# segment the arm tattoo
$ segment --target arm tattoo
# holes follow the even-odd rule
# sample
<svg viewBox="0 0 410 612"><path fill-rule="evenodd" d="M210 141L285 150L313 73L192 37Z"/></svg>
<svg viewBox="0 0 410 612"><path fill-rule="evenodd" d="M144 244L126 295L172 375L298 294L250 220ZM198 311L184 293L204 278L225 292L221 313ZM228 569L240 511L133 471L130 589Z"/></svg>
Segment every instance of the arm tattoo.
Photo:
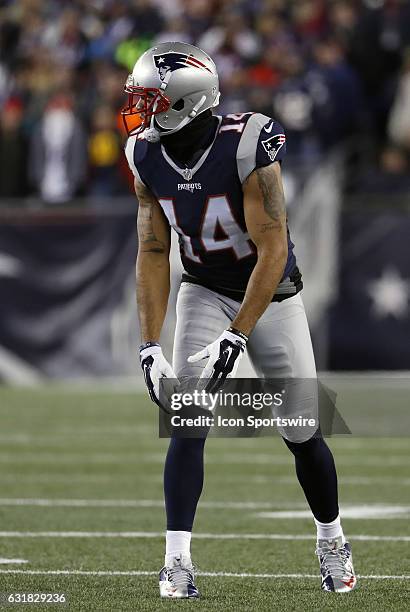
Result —
<svg viewBox="0 0 410 612"><path fill-rule="evenodd" d="M260 233L263 234L267 232L271 231L277 228L277 226L274 222L270 222L268 223L258 224Z"/></svg>
<svg viewBox="0 0 410 612"><path fill-rule="evenodd" d="M137 193L139 204L137 224L139 243L139 249L141 252L162 253L166 253L166 246L155 234L153 223L153 208L156 202L155 197L146 190L139 186Z"/></svg>
<svg viewBox="0 0 410 612"><path fill-rule="evenodd" d="M274 228L283 218L285 214L285 206L284 195L275 172L270 166L256 169L256 173L259 186L263 199L264 210L271 219L277 223L266 224L266 228L262 228L262 231L267 231Z"/></svg>

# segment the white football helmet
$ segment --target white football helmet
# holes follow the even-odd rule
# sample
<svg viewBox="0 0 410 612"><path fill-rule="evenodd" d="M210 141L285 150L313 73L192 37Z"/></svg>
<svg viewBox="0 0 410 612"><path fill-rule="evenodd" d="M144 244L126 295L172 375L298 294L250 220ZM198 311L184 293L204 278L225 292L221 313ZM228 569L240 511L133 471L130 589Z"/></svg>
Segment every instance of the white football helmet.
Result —
<svg viewBox="0 0 410 612"><path fill-rule="evenodd" d="M154 142L159 140L161 134L171 134L183 128L199 114L218 105L219 99L219 81L216 67L212 59L202 50L192 45L178 42L166 42L148 50L139 58L127 80L124 90L128 95L128 105L122 111L123 120L128 135L141 134L149 141Z"/></svg>

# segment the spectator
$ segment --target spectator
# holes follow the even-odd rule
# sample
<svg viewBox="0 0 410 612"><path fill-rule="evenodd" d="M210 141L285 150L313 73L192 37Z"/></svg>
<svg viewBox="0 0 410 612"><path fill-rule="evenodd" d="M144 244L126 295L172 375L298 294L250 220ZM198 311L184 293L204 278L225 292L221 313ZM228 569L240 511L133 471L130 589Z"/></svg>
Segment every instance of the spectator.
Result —
<svg viewBox="0 0 410 612"><path fill-rule="evenodd" d="M371 169L365 174L360 183L359 187L359 191L366 193L389 195L404 193L409 192L410 188L410 168L408 154L402 149L394 145L388 145L382 150L377 167Z"/></svg>
<svg viewBox="0 0 410 612"><path fill-rule="evenodd" d="M63 124L60 137L65 139L65 156L76 141L85 160L87 140L93 152L92 163L84 166L82 176L77 167L74 176L73 188L58 194L63 200L78 191L80 184L93 193L103 184L102 175L112 176L104 189L114 190L114 166L99 165L111 136L111 117L116 116L123 103L122 87L127 75L140 55L154 43L177 39L202 46L216 59L222 88L220 112L258 111L275 116L288 129L290 158L294 153L301 162L318 158L360 129L360 145L353 154L355 168L368 167L369 161L383 150L387 139L409 151L410 61L406 57L400 69L406 45L410 45L410 3L406 0L390 0L377 3L366 0L159 0L16 0L3 2L0 14L0 110L5 116L0 129L4 152L7 138L13 138L15 159L24 135L44 153L48 146L56 153L57 142L41 128L58 115L49 112L48 101L62 90L76 101L76 111L59 109ZM40 157L29 164L31 178L35 176L35 189L40 193L54 182L39 176ZM20 100L21 110L10 108L9 99ZM24 166L16 162L19 172L24 174Z"/></svg>
<svg viewBox="0 0 410 612"><path fill-rule="evenodd" d="M272 90L274 88L281 82L281 75L280 71L281 65L281 60L279 47L271 46L263 53L259 60L247 69L247 77L249 80L249 84L255 86Z"/></svg>
<svg viewBox="0 0 410 612"><path fill-rule="evenodd" d="M221 25L215 25L204 33L198 41L198 45L215 58L229 46L233 53L240 58L248 59L252 59L256 57L260 48L260 44L257 36L251 30L241 14L237 12L227 13L223 16Z"/></svg>
<svg viewBox="0 0 410 612"><path fill-rule="evenodd" d="M288 134L288 143L287 147L288 153L296 158L311 157L313 150L317 156L318 145L313 130L313 110L314 102L305 77L305 66L302 56L295 50L288 50L286 54L282 54L283 59L281 67L282 79L281 85L275 90L273 105L273 115L281 122Z"/></svg>
<svg viewBox="0 0 410 612"><path fill-rule="evenodd" d="M33 132L31 143L29 163L30 176L37 191L43 200L48 203L64 203L69 201L79 190L83 183L87 166L85 134L80 122L74 113L71 99L63 95L58 95L51 99L41 120Z"/></svg>
<svg viewBox="0 0 410 612"><path fill-rule="evenodd" d="M352 2L352 0L337 0L331 7L329 13L329 21L332 27L335 36L340 43L343 44L345 49L348 49L352 43L352 38L358 23L358 12L356 3Z"/></svg>
<svg viewBox="0 0 410 612"><path fill-rule="evenodd" d="M302 39L310 38L314 39L317 38L325 33L327 23L326 16L326 4L324 0L300 0L300 1L292 3L292 8L293 26L297 34Z"/></svg>
<svg viewBox="0 0 410 612"><path fill-rule="evenodd" d="M0 197L18 197L24 195L26 191L26 143L23 135L22 126L23 106L21 102L18 98L10 98L6 103L3 108L0 120Z"/></svg>
<svg viewBox="0 0 410 612"><path fill-rule="evenodd" d="M170 19L165 23L164 30L156 35L152 42L154 44L158 44L172 40L176 40L180 42L192 43L193 41L185 20L178 16Z"/></svg>
<svg viewBox="0 0 410 612"><path fill-rule="evenodd" d="M341 46L334 37L329 39L322 40L315 44L313 52L315 63L307 73L306 77L309 90L311 94L314 107L313 117L315 129L320 139L323 150L325 150L346 138L358 128L363 106L359 83L356 73L347 62Z"/></svg>
<svg viewBox="0 0 410 612"><path fill-rule="evenodd" d="M76 9L70 8L66 8L62 13L57 23L52 22L45 30L42 39L42 43L52 54L56 62L62 66L75 67L79 66L84 58L86 41L85 37L80 26L80 14Z"/></svg>
<svg viewBox="0 0 410 612"><path fill-rule="evenodd" d="M94 113L92 121L92 131L89 140L88 151L89 149L89 162L91 173L91 179L89 187L89 194L95 196L112 196L118 193L120 189L118 169L118 165L122 151L121 146L120 137L117 128L116 118L114 113L109 105L97 107Z"/></svg>
<svg viewBox="0 0 410 612"><path fill-rule="evenodd" d="M134 21L134 28L133 33L136 35L148 35L152 38L157 33L161 31L163 26L163 19L160 10L149 0L133 0L132 5L132 13Z"/></svg>
<svg viewBox="0 0 410 612"><path fill-rule="evenodd" d="M402 69L396 94L390 114L388 126L388 133L392 141L396 144L404 147L410 152L410 48L406 53L404 59Z"/></svg>

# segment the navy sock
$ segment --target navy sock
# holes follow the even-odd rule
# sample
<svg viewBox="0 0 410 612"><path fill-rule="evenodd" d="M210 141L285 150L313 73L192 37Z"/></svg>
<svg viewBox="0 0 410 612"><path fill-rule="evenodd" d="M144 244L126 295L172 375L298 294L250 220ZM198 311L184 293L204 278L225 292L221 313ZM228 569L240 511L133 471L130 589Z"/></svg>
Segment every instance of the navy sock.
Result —
<svg viewBox="0 0 410 612"><path fill-rule="evenodd" d="M339 514L338 503L338 498L337 477L335 465L332 453L322 437L314 437L303 443L294 443L284 439L285 443L294 455L297 477L302 487L309 505L315 518L322 523L328 523L334 520Z"/></svg>
<svg viewBox="0 0 410 612"><path fill-rule="evenodd" d="M203 459L205 439L182 439L172 438L170 442L166 459L164 473L164 489L167 520L167 529L174 531L191 531L193 525L197 504L202 491L204 474Z"/></svg>
<svg viewBox="0 0 410 612"><path fill-rule="evenodd" d="M165 464L164 477L164 488L167 519L167 529L174 531L191 531L193 525L196 509L203 487L203 458L205 439L179 439L173 438L170 443ZM332 454L322 437L315 437L303 443L294 443L284 440L288 447L294 455L297 476L313 514L318 521L325 523L333 521L339 515L338 504L337 479L335 466Z"/></svg>

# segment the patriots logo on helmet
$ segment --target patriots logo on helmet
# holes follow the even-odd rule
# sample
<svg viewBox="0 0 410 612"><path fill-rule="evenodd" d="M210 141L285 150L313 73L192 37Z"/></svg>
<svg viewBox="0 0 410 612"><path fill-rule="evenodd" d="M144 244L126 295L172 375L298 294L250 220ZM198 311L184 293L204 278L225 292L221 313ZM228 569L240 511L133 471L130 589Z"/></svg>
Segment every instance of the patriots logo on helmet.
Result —
<svg viewBox="0 0 410 612"><path fill-rule="evenodd" d="M280 149L286 142L286 138L284 134L277 134L267 139L262 141L262 144L271 161L274 161Z"/></svg>
<svg viewBox="0 0 410 612"><path fill-rule="evenodd" d="M167 52L160 55L154 55L153 59L160 78L163 81L169 73L181 68L188 67L192 67L200 69L204 69L210 72L211 71L206 65L191 54L188 55L180 52Z"/></svg>

